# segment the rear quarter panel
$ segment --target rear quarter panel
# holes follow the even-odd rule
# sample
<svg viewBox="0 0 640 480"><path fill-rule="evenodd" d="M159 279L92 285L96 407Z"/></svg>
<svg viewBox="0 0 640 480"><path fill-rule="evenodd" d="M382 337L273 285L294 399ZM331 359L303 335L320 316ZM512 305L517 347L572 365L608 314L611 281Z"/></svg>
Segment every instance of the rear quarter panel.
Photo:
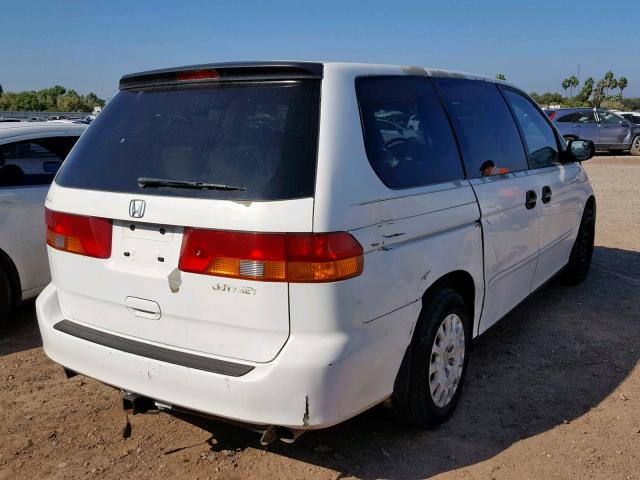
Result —
<svg viewBox="0 0 640 480"><path fill-rule="evenodd" d="M314 231L349 231L364 248L364 271L361 276L342 282L322 284L290 284L291 334L341 331L349 338L384 335L386 348L373 350L358 382L358 391L350 393L358 404L370 404L389 395L403 356L412 336L422 305L422 296L433 283L447 273L459 270L469 272L476 286L475 325L481 309L483 287L482 244L479 212L474 193L466 180L403 190L391 190L382 183L370 166L365 151L355 90L355 78L361 74L403 74L402 68L374 67L360 72L356 69L330 65L325 70L321 110L320 140L313 227ZM346 341L345 354L351 348L362 348L361 343Z"/></svg>

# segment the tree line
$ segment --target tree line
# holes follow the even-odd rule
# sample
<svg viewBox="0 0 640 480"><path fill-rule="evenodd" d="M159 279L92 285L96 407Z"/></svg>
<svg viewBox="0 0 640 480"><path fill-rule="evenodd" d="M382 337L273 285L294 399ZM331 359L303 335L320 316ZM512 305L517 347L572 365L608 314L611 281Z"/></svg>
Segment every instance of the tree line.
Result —
<svg viewBox="0 0 640 480"><path fill-rule="evenodd" d="M73 89L68 89L59 85L35 91L8 92L4 92L0 84L0 110L11 111L49 111L72 112L91 112L95 106L101 107L105 105L105 101L92 92L85 95L81 95Z"/></svg>
<svg viewBox="0 0 640 480"><path fill-rule="evenodd" d="M617 78L612 71L607 71L597 83L592 76L585 79L580 89L580 82L576 76L572 75L561 82L561 86L565 93L551 92L540 94L533 92L529 95L540 105L560 105L566 107L585 107L608 108L622 110L631 110L640 108L640 98L623 98L623 92L628 86L628 79L623 76ZM506 80L505 74L498 73L495 79Z"/></svg>

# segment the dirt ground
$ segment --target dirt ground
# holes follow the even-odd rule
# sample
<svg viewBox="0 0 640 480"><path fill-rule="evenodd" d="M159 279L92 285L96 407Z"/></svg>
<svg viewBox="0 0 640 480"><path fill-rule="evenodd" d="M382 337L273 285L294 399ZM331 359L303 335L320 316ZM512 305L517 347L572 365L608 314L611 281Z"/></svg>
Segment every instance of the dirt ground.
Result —
<svg viewBox="0 0 640 480"><path fill-rule="evenodd" d="M574 288L553 283L543 288L476 343L459 407L449 422L432 431L419 431L394 424L379 407L332 429L304 434L294 445L274 444L267 449L260 448L257 434L222 423L163 414L132 416L132 436L125 440L121 433L125 422L118 392L82 375L66 381L60 367L49 361L43 353L32 303L19 308L0 332L0 479L26 478L160 478L216 479L311 478L414 479L434 476L443 479L640 479L640 178L640 157L598 157L585 164L598 198L597 236L593 267L586 283Z"/></svg>

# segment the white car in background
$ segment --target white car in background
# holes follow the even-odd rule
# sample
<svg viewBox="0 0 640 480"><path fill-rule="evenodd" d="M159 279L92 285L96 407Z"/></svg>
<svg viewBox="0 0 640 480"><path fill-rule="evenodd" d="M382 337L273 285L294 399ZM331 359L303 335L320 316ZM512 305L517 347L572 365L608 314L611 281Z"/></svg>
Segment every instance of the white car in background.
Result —
<svg viewBox="0 0 640 480"><path fill-rule="evenodd" d="M17 122L13 123L0 123L0 323L5 318L11 306L36 296L49 281L49 271L45 243L45 233L43 225L43 208L46 193L60 165L87 126L82 124Z"/></svg>
<svg viewBox="0 0 640 480"><path fill-rule="evenodd" d="M627 112L616 112L616 113L635 125L640 125L640 112L633 111L629 111Z"/></svg>

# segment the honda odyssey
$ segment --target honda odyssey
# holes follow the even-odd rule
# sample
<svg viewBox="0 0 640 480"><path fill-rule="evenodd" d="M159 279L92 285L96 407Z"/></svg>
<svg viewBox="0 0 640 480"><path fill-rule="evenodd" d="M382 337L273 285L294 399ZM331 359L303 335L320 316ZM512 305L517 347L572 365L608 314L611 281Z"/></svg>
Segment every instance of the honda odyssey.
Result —
<svg viewBox="0 0 640 480"><path fill-rule="evenodd" d="M55 179L46 199L47 244L53 280L36 302L45 353L72 374L81 373L123 390L125 406L139 412L152 408L185 410L243 422L265 432L262 441L293 440L304 430L328 427L383 402L401 421L421 427L435 426L451 414L460 396L472 341L556 274L575 284L586 278L592 254L596 208L594 195L580 162L593 156L594 143L576 139L566 144L544 112L519 88L487 78L419 67L333 63L258 62L203 65L145 72L122 77L119 91L85 133Z"/></svg>

